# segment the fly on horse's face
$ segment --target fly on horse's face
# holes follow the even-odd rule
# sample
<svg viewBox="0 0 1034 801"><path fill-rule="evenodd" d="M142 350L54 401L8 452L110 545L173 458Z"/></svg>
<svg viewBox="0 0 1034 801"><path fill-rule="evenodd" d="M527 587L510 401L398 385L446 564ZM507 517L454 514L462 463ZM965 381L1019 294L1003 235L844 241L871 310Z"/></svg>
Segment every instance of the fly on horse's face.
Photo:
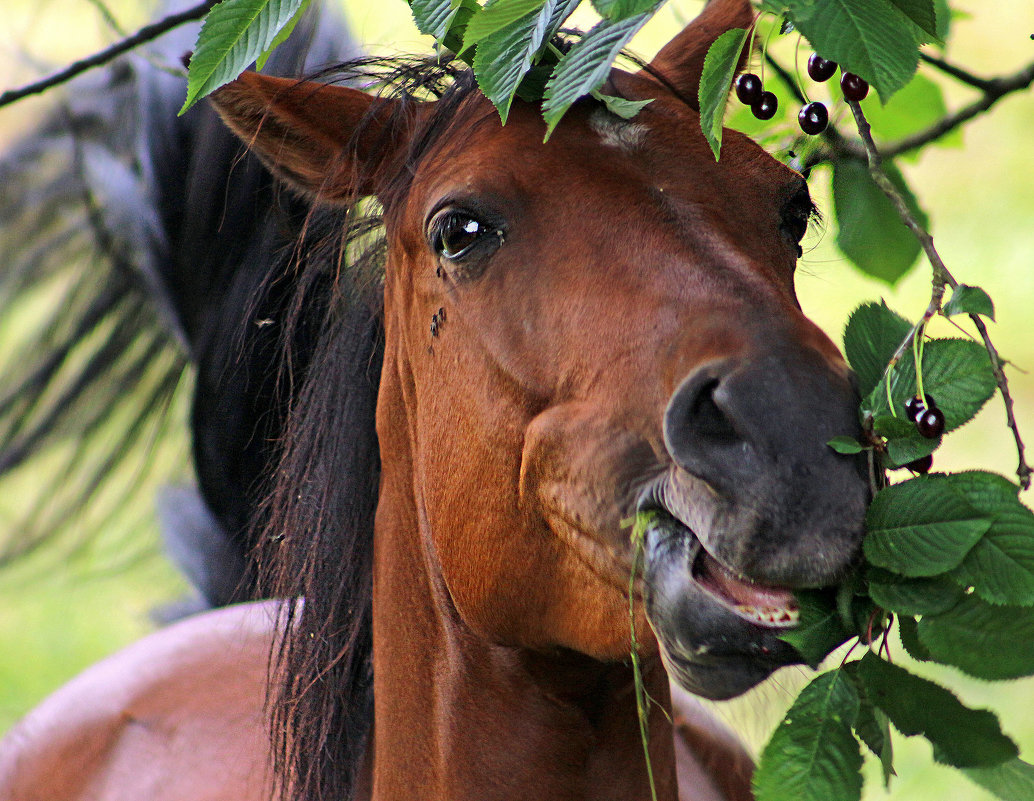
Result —
<svg viewBox="0 0 1034 801"><path fill-rule="evenodd" d="M384 203L388 250L384 287L385 353L377 418L383 470L376 548L404 537L410 544L411 593L432 594L440 611L433 625L506 646L571 649L601 660L625 660L630 648L627 589L633 554L625 521L641 509L658 513L648 534L643 592L647 615L671 675L690 690L716 699L740 693L797 656L775 636L796 614L790 589L830 584L843 574L858 550L868 492L861 464L825 445L834 435L857 433L856 399L845 363L834 345L801 311L792 288L794 269L811 206L804 180L745 137L727 130L717 164L701 133L693 98L702 54L717 32L699 24L666 47L651 66L670 86L646 73L613 72L607 93L652 101L631 121L620 120L592 100L577 104L546 142L539 109L516 102L504 127L487 99L471 91L443 117L432 102L399 113L388 100L376 105L359 92L245 76L215 96L222 115L284 178L331 203L373 192ZM375 582L398 589L400 565L382 565L375 555ZM374 119L370 134L351 135L364 114Z"/></svg>

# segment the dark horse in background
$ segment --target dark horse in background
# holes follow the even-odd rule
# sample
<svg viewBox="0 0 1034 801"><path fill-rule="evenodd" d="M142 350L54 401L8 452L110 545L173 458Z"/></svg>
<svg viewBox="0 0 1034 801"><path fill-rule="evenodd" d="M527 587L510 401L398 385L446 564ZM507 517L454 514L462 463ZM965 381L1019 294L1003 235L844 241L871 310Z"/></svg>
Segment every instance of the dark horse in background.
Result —
<svg viewBox="0 0 1034 801"><path fill-rule="evenodd" d="M797 615L792 589L836 583L858 552L868 491L862 464L825 446L832 436L857 431L855 392L838 349L801 313L792 278L812 206L803 179L743 136L728 131L718 164L701 135L695 99L704 55L717 35L752 20L747 1L715 0L643 70L611 73L605 92L651 103L630 122L588 99L576 105L547 142L537 108L517 102L505 127L466 71L446 65L396 61L388 71L362 61L344 72L358 83L377 75L381 97L344 86L246 74L212 97L219 115L288 191L236 150L207 111L145 138L150 167L178 183L154 205L158 266L138 280L176 324L198 377L193 419L199 495L165 518L207 522L222 538L234 578L214 601L268 594L288 601L244 604L200 615L153 635L74 681L16 728L0 761L0 788L17 798L261 798L273 788L293 799L649 799L630 658L629 578L634 555L624 519L648 512L644 573L633 589L634 623L640 633L652 779L662 801L749 798L749 765L680 695L731 698L800 657L776 635ZM273 748L265 741L261 698L271 648Z"/></svg>

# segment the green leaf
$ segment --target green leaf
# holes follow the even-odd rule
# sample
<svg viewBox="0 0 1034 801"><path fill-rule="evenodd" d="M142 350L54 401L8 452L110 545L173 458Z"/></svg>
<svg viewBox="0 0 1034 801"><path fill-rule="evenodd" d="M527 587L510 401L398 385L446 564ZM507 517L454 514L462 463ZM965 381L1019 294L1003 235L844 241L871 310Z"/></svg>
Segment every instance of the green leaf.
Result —
<svg viewBox="0 0 1034 801"><path fill-rule="evenodd" d="M888 788L891 777L896 774L893 765L893 742L890 730L889 719L883 711L876 707L869 695L867 687L858 676L857 662L850 662L842 668L852 680L860 700L859 713L854 726L855 733L871 752L880 759L885 784Z"/></svg>
<svg viewBox="0 0 1034 801"><path fill-rule="evenodd" d="M924 343L922 364L924 391L934 397L937 405L945 416L945 432L953 431L970 420L996 391L997 386L987 352L981 344L964 339L932 339ZM891 371L891 395L896 415L904 420L904 403L917 393L914 355L910 348ZM862 401L862 409L876 418L891 414L885 384L880 384Z"/></svg>
<svg viewBox="0 0 1034 801"><path fill-rule="evenodd" d="M933 474L915 478L883 489L875 497L866 515L867 534L863 544L865 556L870 563L906 577L935 576L957 567L969 551L991 526L993 520L971 506L962 495L955 491L946 476Z"/></svg>
<svg viewBox="0 0 1034 801"><path fill-rule="evenodd" d="M179 114L183 114L196 102L221 86L237 78L249 64L269 49L280 32L291 22L305 0L224 0L209 12L200 31L189 68L187 97Z"/></svg>
<svg viewBox="0 0 1034 801"><path fill-rule="evenodd" d="M940 615L924 616L918 623L919 642L925 646L934 660L957 667L974 677L994 680L1017 678L1034 674L1034 612L1028 607L991 606L972 594L966 597L948 612Z"/></svg>
<svg viewBox="0 0 1034 801"><path fill-rule="evenodd" d="M856 801L860 799L862 779L860 773L862 757L858 741L851 731L859 712L859 697L850 678L838 669L820 675L804 688L766 745L753 778L756 801L832 801Z"/></svg>
<svg viewBox="0 0 1034 801"><path fill-rule="evenodd" d="M698 94L701 128L717 161L720 153L724 112L728 96L747 36L747 30L738 28L726 31L712 43L706 55L700 79Z"/></svg>
<svg viewBox="0 0 1034 801"><path fill-rule="evenodd" d="M940 43L946 42L949 36L953 15L952 11L947 0L935 0L935 5L937 21L937 38Z"/></svg>
<svg viewBox="0 0 1034 801"><path fill-rule="evenodd" d="M860 271L894 285L914 264L921 251L920 243L901 220L893 204L872 180L866 166L853 160L843 160L833 163L833 189L834 209L837 222L837 246ZM902 194L909 209L925 228L929 222L898 170L891 164L885 164L884 168L891 181Z"/></svg>
<svg viewBox="0 0 1034 801"><path fill-rule="evenodd" d="M957 584L942 575L932 578L909 579L878 569L869 571L868 592L873 601L882 608L900 615L921 615L942 613L950 609L962 599L963 591Z"/></svg>
<svg viewBox="0 0 1034 801"><path fill-rule="evenodd" d="M797 28L823 57L837 62L843 71L855 73L870 83L885 101L910 80L918 64L918 43L911 26L903 23L901 11L888 0L790 0L786 3L790 17Z"/></svg>
<svg viewBox="0 0 1034 801"><path fill-rule="evenodd" d="M295 14L283 29L279 32L270 45L256 60L256 68L259 72L264 69L267 62L273 51L288 39L298 23L303 17L312 0L302 0L302 3Z"/></svg>
<svg viewBox="0 0 1034 801"><path fill-rule="evenodd" d="M863 398L870 394L880 382L888 363L899 345L905 338L913 326L910 322L890 309L882 302L864 304L853 311L845 328L843 337L845 354L850 365L857 375L860 393Z"/></svg>
<svg viewBox="0 0 1034 801"><path fill-rule="evenodd" d="M603 102L609 112L623 119L632 119L647 105L654 101L653 99L639 100L630 100L605 94L595 91L592 94L593 97Z"/></svg>
<svg viewBox="0 0 1034 801"><path fill-rule="evenodd" d="M602 17L617 21L651 10L657 5L656 0L593 0L592 4L595 9Z"/></svg>
<svg viewBox="0 0 1034 801"><path fill-rule="evenodd" d="M953 474L950 478L953 488L981 513L993 519L991 528L949 576L962 587L972 588L979 597L994 604L1034 606L1034 514L1018 498L1019 487L999 475L978 471Z"/></svg>
<svg viewBox="0 0 1034 801"><path fill-rule="evenodd" d="M939 39L936 13L933 0L890 0L896 7L923 32L927 34L933 39Z"/></svg>
<svg viewBox="0 0 1034 801"><path fill-rule="evenodd" d="M434 37L439 45L462 54L463 44L463 36L467 23L482 9L476 0L409 0L415 24L420 32Z"/></svg>
<svg viewBox="0 0 1034 801"><path fill-rule="evenodd" d="M1004 801L1031 801L1034 797L1034 766L1017 758L994 767L966 768L962 772L974 782L992 793Z"/></svg>
<svg viewBox="0 0 1034 801"><path fill-rule="evenodd" d="M931 439L923 437L918 431L914 423L899 417L883 414L873 420L873 429L876 434L887 439L887 448L884 458L885 467L893 469L908 464L935 451L941 443L942 437Z"/></svg>
<svg viewBox="0 0 1034 801"><path fill-rule="evenodd" d="M845 630L853 635L866 639L882 631L883 615L877 613L883 612L872 601L867 592L864 578L860 572L853 572L836 588L835 599L841 623Z"/></svg>
<svg viewBox="0 0 1034 801"><path fill-rule="evenodd" d="M847 455L858 454L865 450L865 447L855 439L849 436L836 436L829 440L826 444L836 452L842 454Z"/></svg>
<svg viewBox="0 0 1034 801"><path fill-rule="evenodd" d="M779 638L793 646L800 654L807 664L814 668L818 666L827 655L855 635L843 626L835 599L835 593L821 590L808 590L795 593L799 609L799 623L792 629L782 631L778 633Z"/></svg>
<svg viewBox="0 0 1034 801"><path fill-rule="evenodd" d="M432 36L441 43L456 13L451 0L410 0L410 8L417 28L421 33Z"/></svg>
<svg viewBox="0 0 1034 801"><path fill-rule="evenodd" d="M918 635L918 624L914 617L897 615L899 635L903 646L908 654L917 661L924 662L932 661L932 657L925 645L920 642Z"/></svg>
<svg viewBox="0 0 1034 801"><path fill-rule="evenodd" d="M464 52L476 44L524 17L532 15L546 4L546 0L498 0L482 8L474 14L467 24L464 33L462 49ZM545 16L548 21L549 12Z"/></svg>
<svg viewBox="0 0 1034 801"><path fill-rule="evenodd" d="M962 704L954 694L936 684L889 663L870 651L858 663L857 674L866 686L868 697L886 714L897 729L907 736L922 735L932 743L940 761L958 767L995 766L1019 756L1014 742L1003 734L996 716L988 710L974 710Z"/></svg>
<svg viewBox="0 0 1034 801"><path fill-rule="evenodd" d="M897 141L927 129L947 115L947 109L941 88L938 84L918 72L909 83L899 91L884 105L875 97L866 98L861 104L878 143ZM960 145L962 141L956 131L952 135L935 139L935 146Z"/></svg>
<svg viewBox="0 0 1034 801"><path fill-rule="evenodd" d="M552 36L577 5L578 0L547 0L540 8L511 23L479 43L473 62L474 72L482 92L496 107L504 125L514 96L532 65L535 56L541 48Z"/></svg>
<svg viewBox="0 0 1034 801"><path fill-rule="evenodd" d="M547 138L570 106L581 97L601 87L609 75L613 61L628 42L652 17L652 11L615 22L604 19L583 36L559 62L546 88L543 105L543 116L547 125Z"/></svg>
<svg viewBox="0 0 1034 801"><path fill-rule="evenodd" d="M994 304L989 295L982 288L960 284L954 289L950 299L944 306L942 310L943 314L948 317L958 314L976 314L985 316L992 320L995 320Z"/></svg>

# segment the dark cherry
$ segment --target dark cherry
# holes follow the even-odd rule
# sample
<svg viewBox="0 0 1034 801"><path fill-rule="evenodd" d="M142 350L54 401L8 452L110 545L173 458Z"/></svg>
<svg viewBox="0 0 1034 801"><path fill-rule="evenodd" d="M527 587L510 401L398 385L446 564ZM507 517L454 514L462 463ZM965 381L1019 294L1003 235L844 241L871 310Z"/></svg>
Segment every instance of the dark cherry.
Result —
<svg viewBox="0 0 1034 801"><path fill-rule="evenodd" d="M944 431L945 425L945 419L943 414L938 408L930 408L918 416L916 420L916 425L919 432L923 437L930 439L935 439L941 435Z"/></svg>
<svg viewBox="0 0 1034 801"><path fill-rule="evenodd" d="M840 85L845 98L850 101L859 102L868 95L869 85L864 79L857 75L852 73L843 73L841 79Z"/></svg>
<svg viewBox="0 0 1034 801"><path fill-rule="evenodd" d="M914 396L905 402L905 411L908 419L915 422L920 414L926 411L926 407L919 396Z"/></svg>
<svg viewBox="0 0 1034 801"><path fill-rule="evenodd" d="M751 106L759 101L763 93L763 86L760 77L752 73L744 73L737 77L734 85L736 94L740 102L746 105Z"/></svg>
<svg viewBox="0 0 1034 801"><path fill-rule="evenodd" d="M932 453L904 465L904 467L914 472L924 474L928 473L932 466L933 460Z"/></svg>
<svg viewBox="0 0 1034 801"><path fill-rule="evenodd" d="M829 80L834 74L838 67L837 63L823 58L814 52L810 57L808 63L808 74L815 82L823 82Z"/></svg>
<svg viewBox="0 0 1034 801"><path fill-rule="evenodd" d="M798 117L800 126L804 133L811 135L815 135L819 134L826 129L829 119L828 112L824 104L820 102L811 102L804 106L799 113Z"/></svg>
<svg viewBox="0 0 1034 801"><path fill-rule="evenodd" d="M775 114L778 108L778 100L775 94L769 91L764 91L759 98L751 107L753 115L758 119L763 120L771 119Z"/></svg>

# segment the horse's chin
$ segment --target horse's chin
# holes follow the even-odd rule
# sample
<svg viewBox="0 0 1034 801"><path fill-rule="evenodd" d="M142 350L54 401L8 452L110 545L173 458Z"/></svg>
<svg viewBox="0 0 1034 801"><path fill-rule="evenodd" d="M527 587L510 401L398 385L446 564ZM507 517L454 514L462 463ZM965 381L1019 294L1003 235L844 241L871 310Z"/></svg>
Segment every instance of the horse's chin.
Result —
<svg viewBox="0 0 1034 801"><path fill-rule="evenodd" d="M791 590L757 584L731 572L706 551L692 530L661 507L647 507L650 521L645 533L644 593L647 617L660 645L660 653L671 678L684 689L707 698L718 700L737 696L768 677L778 667L803 662L796 650L778 637L780 632L797 625L798 609Z"/></svg>

